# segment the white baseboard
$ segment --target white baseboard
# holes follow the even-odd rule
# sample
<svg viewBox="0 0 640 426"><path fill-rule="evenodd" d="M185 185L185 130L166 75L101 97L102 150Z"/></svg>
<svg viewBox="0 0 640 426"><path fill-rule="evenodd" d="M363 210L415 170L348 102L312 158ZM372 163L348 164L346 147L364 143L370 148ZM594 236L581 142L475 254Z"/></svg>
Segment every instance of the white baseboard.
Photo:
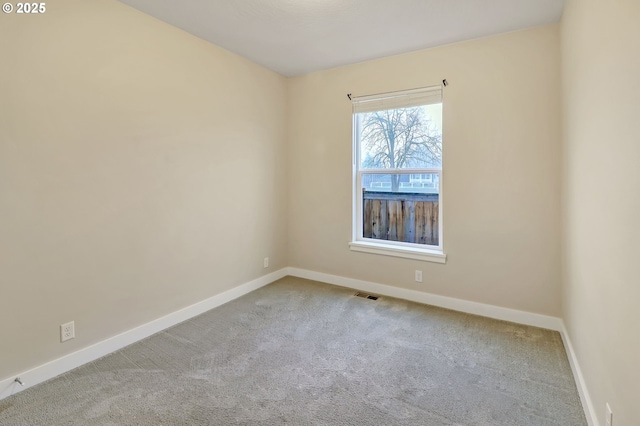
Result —
<svg viewBox="0 0 640 426"><path fill-rule="evenodd" d="M77 351L0 381L0 400L9 396L120 349L179 323L194 317L289 275L369 292L381 295L403 299L492 318L559 331L563 340L589 426L600 426L596 415L579 365L563 321L559 318L427 293L361 280L296 268L288 267L261 277L132 329ZM21 386L15 382L15 377L20 377L26 386Z"/></svg>
<svg viewBox="0 0 640 426"><path fill-rule="evenodd" d="M289 267L288 275L327 283L386 296L398 298L483 316L552 330L560 332L576 384L587 421L589 426L600 426L583 376L563 320L559 318L501 307L442 296L365 281L302 269Z"/></svg>
<svg viewBox="0 0 640 426"><path fill-rule="evenodd" d="M18 373L11 377L0 381L0 400L23 390L106 355L179 323L194 317L246 294L286 276L289 268L284 268L246 283L214 296L112 337L36 367L30 370ZM24 383L24 387L15 382L15 377L19 377Z"/></svg>
<svg viewBox="0 0 640 426"><path fill-rule="evenodd" d="M563 322L561 335L573 374L587 421L589 426L600 426L597 415L587 388L585 380L578 362L575 352L565 325Z"/></svg>
<svg viewBox="0 0 640 426"><path fill-rule="evenodd" d="M443 296L361 280L349 278L297 268L289 267L288 275L319 281L344 287L365 291L376 294L403 299L477 315L558 331L563 331L563 324L560 318L475 302Z"/></svg>

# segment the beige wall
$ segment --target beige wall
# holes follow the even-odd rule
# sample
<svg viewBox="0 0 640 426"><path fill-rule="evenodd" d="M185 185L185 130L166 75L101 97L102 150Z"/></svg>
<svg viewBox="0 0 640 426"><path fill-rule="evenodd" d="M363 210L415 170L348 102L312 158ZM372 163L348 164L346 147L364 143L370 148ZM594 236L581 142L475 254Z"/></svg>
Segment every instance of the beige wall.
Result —
<svg viewBox="0 0 640 426"><path fill-rule="evenodd" d="M605 425L605 403L609 402L614 413L614 426L636 426L640 420L640 308L640 263L638 259L638 244L640 237L640 60L640 3L633 0L569 0L562 21L562 37L564 121L564 182L565 186L564 229L564 317L591 395L596 415L601 425Z"/></svg>
<svg viewBox="0 0 640 426"><path fill-rule="evenodd" d="M9 376L124 331L263 275L262 258L269 255L272 271L286 265L285 78L112 0L47 2L48 11L41 16L0 15L0 325L0 380ZM59 323L75 320L77 339L59 344Z"/></svg>
<svg viewBox="0 0 640 426"><path fill-rule="evenodd" d="M291 79L289 89L289 257L291 266L506 307L556 316L560 316L560 140L561 136L559 30L557 24L339 68ZM362 95L439 84L444 77L451 83L444 91L444 247L449 259L445 265L349 251L348 245L351 237L351 105L345 94ZM413 282L416 268L424 271L424 283Z"/></svg>

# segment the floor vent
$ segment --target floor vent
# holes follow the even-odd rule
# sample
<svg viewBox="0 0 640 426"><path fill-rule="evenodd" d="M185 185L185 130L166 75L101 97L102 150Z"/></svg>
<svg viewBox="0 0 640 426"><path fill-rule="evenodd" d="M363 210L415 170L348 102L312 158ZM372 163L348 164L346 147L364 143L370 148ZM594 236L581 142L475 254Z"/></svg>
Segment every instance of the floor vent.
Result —
<svg viewBox="0 0 640 426"><path fill-rule="evenodd" d="M356 295L355 296L372 300L377 300L378 298L378 296L374 296L366 293L358 292L354 294Z"/></svg>

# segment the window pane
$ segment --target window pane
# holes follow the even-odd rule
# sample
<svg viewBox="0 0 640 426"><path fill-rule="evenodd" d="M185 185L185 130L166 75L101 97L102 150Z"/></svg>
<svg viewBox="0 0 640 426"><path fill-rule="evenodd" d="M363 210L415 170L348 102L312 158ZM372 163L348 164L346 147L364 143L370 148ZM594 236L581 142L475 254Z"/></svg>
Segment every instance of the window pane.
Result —
<svg viewBox="0 0 640 426"><path fill-rule="evenodd" d="M439 168L442 164L442 103L402 108L356 114L358 138L360 146L360 167L364 169L371 168Z"/></svg>
<svg viewBox="0 0 640 426"><path fill-rule="evenodd" d="M362 186L364 190L371 192L398 192L409 193L413 192L417 193L438 194L439 190L439 175L436 173L428 173L422 174L418 173L406 174L376 174L362 173Z"/></svg>
<svg viewBox="0 0 640 426"><path fill-rule="evenodd" d="M362 174L362 211L363 237L377 239L439 246L439 174Z"/></svg>

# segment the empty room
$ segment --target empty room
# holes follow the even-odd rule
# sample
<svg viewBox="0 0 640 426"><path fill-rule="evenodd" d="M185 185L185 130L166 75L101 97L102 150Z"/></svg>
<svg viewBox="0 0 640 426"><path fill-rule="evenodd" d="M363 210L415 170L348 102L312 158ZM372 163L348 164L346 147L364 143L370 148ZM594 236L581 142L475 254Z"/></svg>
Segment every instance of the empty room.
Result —
<svg viewBox="0 0 640 426"><path fill-rule="evenodd" d="M640 426L640 225L640 3L636 0L242 0L54 0L35 3L3 2L0 18L0 425L297 425Z"/></svg>

